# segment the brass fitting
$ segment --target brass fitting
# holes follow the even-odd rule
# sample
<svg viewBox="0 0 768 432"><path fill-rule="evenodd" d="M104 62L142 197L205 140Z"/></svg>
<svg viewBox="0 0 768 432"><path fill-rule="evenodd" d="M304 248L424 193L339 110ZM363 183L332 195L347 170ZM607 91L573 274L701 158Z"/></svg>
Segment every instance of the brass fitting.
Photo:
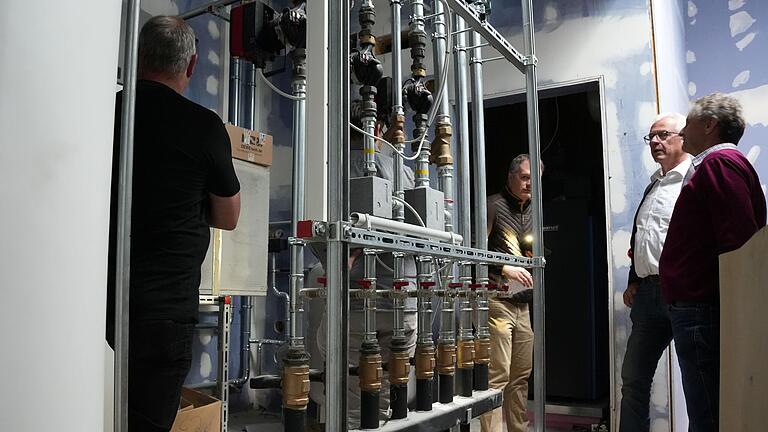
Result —
<svg viewBox="0 0 768 432"><path fill-rule="evenodd" d="M414 64L411 68L412 76L414 79L421 78L425 78L427 74L426 69L422 66Z"/></svg>
<svg viewBox="0 0 768 432"><path fill-rule="evenodd" d="M283 404L285 408L296 410L304 409L308 405L310 387L309 372L309 365L300 365L298 366L285 366L283 373L282 382Z"/></svg>
<svg viewBox="0 0 768 432"><path fill-rule="evenodd" d="M430 162L440 166L453 165L453 159L450 146L452 134L452 128L450 123L441 122L437 124L435 131L435 136L432 142Z"/></svg>
<svg viewBox="0 0 768 432"><path fill-rule="evenodd" d="M381 381L383 376L382 361L382 356L378 353L373 354L361 354L358 370L360 386L361 390L365 392L378 392L381 388Z"/></svg>
<svg viewBox="0 0 768 432"><path fill-rule="evenodd" d="M359 42L361 46L367 45L376 46L376 39L374 35L361 33L358 36Z"/></svg>
<svg viewBox="0 0 768 432"><path fill-rule="evenodd" d="M393 144L400 144L404 143L406 139L404 131L405 121L405 116L401 114L396 114L392 116L391 125L384 134L383 138L389 142ZM379 141L377 139L377 144L381 145Z"/></svg>
<svg viewBox="0 0 768 432"><path fill-rule="evenodd" d="M408 351L393 351L391 354L389 364L389 379L392 384L399 384L397 385L407 384L409 378L410 368L410 360Z"/></svg>
<svg viewBox="0 0 768 432"><path fill-rule="evenodd" d="M434 377L435 361L435 350L433 346L428 346L418 347L417 345L416 356L416 373L417 379L431 379Z"/></svg>
<svg viewBox="0 0 768 432"><path fill-rule="evenodd" d="M475 342L475 357L474 362L477 364L486 364L490 363L490 339L486 338L484 339L477 339Z"/></svg>
<svg viewBox="0 0 768 432"><path fill-rule="evenodd" d="M475 344L475 340L460 340L458 343L458 367L462 369L473 368L474 364Z"/></svg>
<svg viewBox="0 0 768 432"><path fill-rule="evenodd" d="M437 357L437 369L439 374L444 375L454 375L455 371L456 353L456 348L455 344L438 344Z"/></svg>

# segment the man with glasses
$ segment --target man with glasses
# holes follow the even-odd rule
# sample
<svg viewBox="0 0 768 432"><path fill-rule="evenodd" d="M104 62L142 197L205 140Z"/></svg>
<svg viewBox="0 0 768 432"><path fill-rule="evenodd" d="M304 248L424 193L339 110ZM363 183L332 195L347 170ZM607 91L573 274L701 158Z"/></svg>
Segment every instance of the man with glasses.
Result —
<svg viewBox="0 0 768 432"><path fill-rule="evenodd" d="M766 224L766 200L757 174L751 163L736 147L744 132L745 126L741 105L734 98L717 93L695 100L688 115L686 125L682 132L685 150L693 155L692 164L694 173L687 177L674 210L669 226L667 246L663 251L659 264L663 299L669 306L671 326L681 370L689 420L689 430L693 432L709 432L719 430L719 344L720 316L719 255L739 248Z"/></svg>
<svg viewBox="0 0 768 432"><path fill-rule="evenodd" d="M625 305L631 308L632 329L628 341L622 369L622 398L620 416L620 432L648 432L650 427L649 406L652 381L660 357L672 339L672 330L666 304L661 301L659 274L659 262L671 216L685 177L691 166L689 155L683 151L683 138L678 134L685 125L686 118L679 113L660 114L651 126L649 134L643 137L653 158L661 166L652 176L635 215L629 254L631 261L628 284L623 296Z"/></svg>

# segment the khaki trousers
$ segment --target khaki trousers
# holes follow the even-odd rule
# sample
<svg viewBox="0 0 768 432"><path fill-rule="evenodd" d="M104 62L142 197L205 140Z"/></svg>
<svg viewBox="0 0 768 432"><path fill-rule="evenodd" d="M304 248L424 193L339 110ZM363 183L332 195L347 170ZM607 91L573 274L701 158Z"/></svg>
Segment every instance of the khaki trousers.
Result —
<svg viewBox="0 0 768 432"><path fill-rule="evenodd" d="M481 416L482 432L503 432L503 416L506 420L506 432L528 432L527 402L528 396L528 379L532 369L533 335L527 303L511 303L504 300L490 299L489 306L490 353L489 380L489 387L503 391L503 407Z"/></svg>

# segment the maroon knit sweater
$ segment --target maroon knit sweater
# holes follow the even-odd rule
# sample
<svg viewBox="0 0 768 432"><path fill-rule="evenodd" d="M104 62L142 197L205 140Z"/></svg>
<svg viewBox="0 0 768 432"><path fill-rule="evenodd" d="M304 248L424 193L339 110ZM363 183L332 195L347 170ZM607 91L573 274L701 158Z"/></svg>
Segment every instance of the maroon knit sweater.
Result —
<svg viewBox="0 0 768 432"><path fill-rule="evenodd" d="M682 189L673 212L659 265L663 299L668 303L679 301L719 304L719 255L739 248L754 234L766 224L766 202L757 174L749 161L738 150L724 149L708 154L698 167L690 180Z"/></svg>

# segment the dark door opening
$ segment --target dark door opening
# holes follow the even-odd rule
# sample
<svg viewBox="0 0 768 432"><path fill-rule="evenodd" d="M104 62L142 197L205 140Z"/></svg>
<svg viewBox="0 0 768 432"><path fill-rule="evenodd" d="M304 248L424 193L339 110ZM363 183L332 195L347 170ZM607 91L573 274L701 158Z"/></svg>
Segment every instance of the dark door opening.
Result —
<svg viewBox="0 0 768 432"><path fill-rule="evenodd" d="M544 241L547 263L545 274L546 302L546 374L548 403L602 401L609 393L608 271L607 260L605 181L599 87L595 82L582 85L540 91L540 137L542 158L545 168L542 178L544 222ZM527 116L524 94L487 101L485 106L486 180L488 195L496 193L505 187L507 169L511 160L520 153L528 153Z"/></svg>

